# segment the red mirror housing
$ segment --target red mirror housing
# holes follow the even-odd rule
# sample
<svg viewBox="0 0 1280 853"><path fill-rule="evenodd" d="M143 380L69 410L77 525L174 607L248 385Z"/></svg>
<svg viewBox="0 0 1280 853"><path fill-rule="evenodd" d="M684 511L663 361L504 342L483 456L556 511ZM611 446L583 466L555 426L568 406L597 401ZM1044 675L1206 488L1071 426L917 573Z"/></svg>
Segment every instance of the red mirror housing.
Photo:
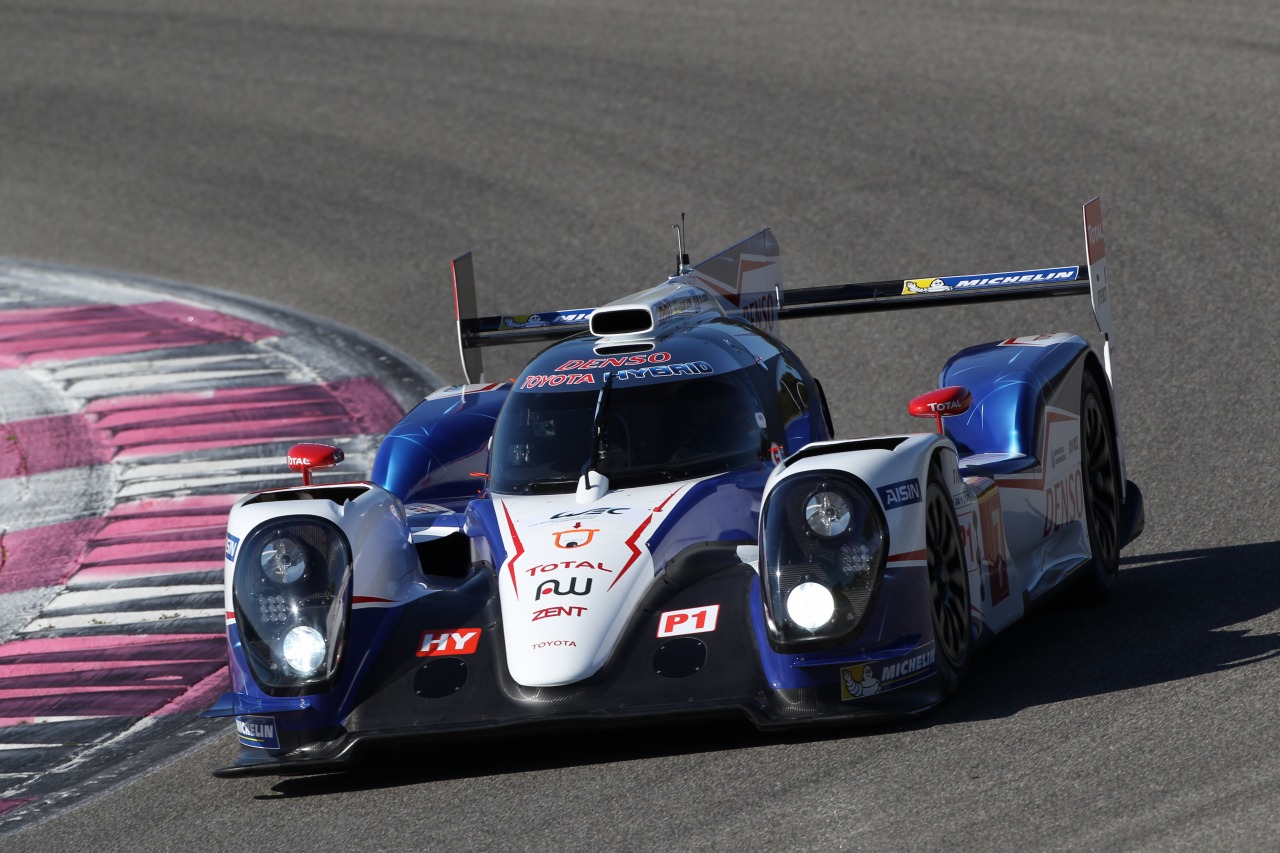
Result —
<svg viewBox="0 0 1280 853"><path fill-rule="evenodd" d="M342 462L344 458L344 453L340 448L326 444L314 443L300 443L293 445L290 449L286 460L290 469L302 473L304 486L311 486L311 470L316 469L323 469L333 467Z"/></svg>
<svg viewBox="0 0 1280 853"><path fill-rule="evenodd" d="M938 433L942 434L942 417L958 415L967 411L972 406L972 393L964 386L948 386L917 396L909 402L909 413L915 417L932 417L936 418Z"/></svg>

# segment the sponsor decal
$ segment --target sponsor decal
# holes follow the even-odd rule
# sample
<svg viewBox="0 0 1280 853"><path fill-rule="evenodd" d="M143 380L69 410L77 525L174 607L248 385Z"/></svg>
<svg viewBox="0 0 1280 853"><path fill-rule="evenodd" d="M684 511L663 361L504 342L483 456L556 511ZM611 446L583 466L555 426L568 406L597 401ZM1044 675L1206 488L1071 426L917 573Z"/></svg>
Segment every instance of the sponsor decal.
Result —
<svg viewBox="0 0 1280 853"><path fill-rule="evenodd" d="M555 578L548 579L538 584L535 594L535 601L540 599L544 594L560 596L569 595L582 596L589 595L593 580L589 577L581 578L576 576L569 579L567 588L562 589L560 580ZM580 579L584 581L584 587L580 590L576 589Z"/></svg>
<svg viewBox="0 0 1280 853"><path fill-rule="evenodd" d="M898 508L920 502L922 498L918 477L910 479L878 487L877 491L886 510Z"/></svg>
<svg viewBox="0 0 1280 853"><path fill-rule="evenodd" d="M544 641L532 644L531 647L534 650L539 650L549 648L572 647L577 647L576 641L568 640L554 640L552 641Z"/></svg>
<svg viewBox="0 0 1280 853"><path fill-rule="evenodd" d="M594 535L600 529L591 529L576 527L572 529L553 533L554 543L557 548L565 549L582 547L587 545L591 542Z"/></svg>
<svg viewBox="0 0 1280 853"><path fill-rule="evenodd" d="M698 313L711 304L711 296L702 290L695 288L682 289L678 294L662 300L654 304L653 309L656 315L656 321L655 325L659 325L676 316L689 313Z"/></svg>
<svg viewBox="0 0 1280 853"><path fill-rule="evenodd" d="M842 702L873 695L880 691L880 681L874 676L873 667L869 664L861 664L855 666L841 668L840 672L841 692Z"/></svg>
<svg viewBox="0 0 1280 853"><path fill-rule="evenodd" d="M1068 439L1067 445L1059 445L1053 449L1051 457L1051 468L1056 468L1068 461L1069 458L1078 460L1080 451L1080 440L1079 436L1075 436Z"/></svg>
<svg viewBox="0 0 1280 853"><path fill-rule="evenodd" d="M428 630L423 633L417 653L419 657L462 655L469 655L475 653L482 632L481 628L465 628L454 630Z"/></svg>
<svg viewBox="0 0 1280 853"><path fill-rule="evenodd" d="M772 290L755 300L740 306L743 319L747 322L772 333L776 327L778 310L778 300L776 295Z"/></svg>
<svg viewBox="0 0 1280 853"><path fill-rule="evenodd" d="M534 611L531 621L538 621L542 619L564 616L580 616L587 611L588 608L584 606L555 606Z"/></svg>
<svg viewBox="0 0 1280 853"><path fill-rule="evenodd" d="M595 384L594 374L588 373L572 373L570 374L535 374L526 376L519 386L521 390L543 387L555 387L563 385Z"/></svg>
<svg viewBox="0 0 1280 853"><path fill-rule="evenodd" d="M938 402L929 402L924 405L931 413L938 414L947 415L952 412L962 412L966 410L968 405L968 400L945 400Z"/></svg>
<svg viewBox="0 0 1280 853"><path fill-rule="evenodd" d="M1050 487L1045 488L1044 522L1043 537L1047 537L1060 530L1065 526L1082 518L1084 506L1082 486L1082 476L1080 470L1076 469Z"/></svg>
<svg viewBox="0 0 1280 853"><path fill-rule="evenodd" d="M589 370L603 368L615 368L634 367L649 364L663 364L669 362L672 357L670 353L663 351L641 355L634 355L614 357L607 357L588 360L570 360L555 369L557 373L572 370Z"/></svg>
<svg viewBox="0 0 1280 853"><path fill-rule="evenodd" d="M657 638L711 632L715 632L718 616L719 604L666 612L660 614L657 632Z"/></svg>
<svg viewBox="0 0 1280 853"><path fill-rule="evenodd" d="M973 288L1008 286L1024 284L1069 281L1075 280L1079 275L1079 266L1072 266L1001 273L985 276L949 276L904 280L902 295L943 292Z"/></svg>
<svg viewBox="0 0 1280 853"><path fill-rule="evenodd" d="M237 716L236 721L236 729L240 743L249 747L265 749L280 749L280 744L275 719L271 717L257 716Z"/></svg>
<svg viewBox="0 0 1280 853"><path fill-rule="evenodd" d="M562 569L584 569L601 571L607 573L613 573L610 569L605 568L601 562L579 561L565 561L553 563L543 564L529 568L525 570L532 577L539 573L544 573Z"/></svg>
<svg viewBox="0 0 1280 853"><path fill-rule="evenodd" d="M240 539L228 533L226 538L225 549L225 557L227 561L234 562L238 549Z"/></svg>
<svg viewBox="0 0 1280 853"><path fill-rule="evenodd" d="M952 289L942 279L936 278L927 279L905 280L902 295L922 293L932 293L948 291Z"/></svg>
<svg viewBox="0 0 1280 853"><path fill-rule="evenodd" d="M770 444L769 455L771 460L775 465L779 465L783 462L785 455L782 447L775 442Z"/></svg>
<svg viewBox="0 0 1280 853"><path fill-rule="evenodd" d="M999 346L1024 346L1049 347L1066 340L1070 335L1059 333L1053 334L1042 334L1031 336L1024 336L1008 339L1001 342Z"/></svg>
<svg viewBox="0 0 1280 853"><path fill-rule="evenodd" d="M545 312L537 314L506 316L502 317L502 327L509 329L534 328L556 325L583 323L587 322L592 310L571 310L559 312Z"/></svg>
<svg viewBox="0 0 1280 853"><path fill-rule="evenodd" d="M592 517L602 515L617 515L626 513L631 508L620 508L598 507L580 511L565 511L557 513L551 516L551 520L570 518Z"/></svg>
<svg viewBox="0 0 1280 853"><path fill-rule="evenodd" d="M708 362L702 361L670 364L618 370L615 376L615 381L622 382L662 377L683 376L693 376L714 373L714 369Z"/></svg>
<svg viewBox="0 0 1280 853"><path fill-rule="evenodd" d="M840 668L840 686L842 702L872 696L920 680L933 672L936 662L936 650L931 648L913 656L880 666L877 674L874 664L860 664Z"/></svg>
<svg viewBox="0 0 1280 853"><path fill-rule="evenodd" d="M1084 221L1087 244L1087 261L1093 265L1105 257L1105 248L1100 199L1094 198L1083 207Z"/></svg>
<svg viewBox="0 0 1280 853"><path fill-rule="evenodd" d="M984 592L989 589L991 605L996 605L1009 596L1010 589L1009 574L1009 558L1003 530L1002 514L996 490L991 481L985 478L971 478L967 481L978 494L978 509L976 527L968 522L961 527L962 546L966 551L968 563L972 565L979 563L976 537L980 535L981 551L986 582Z"/></svg>
<svg viewBox="0 0 1280 853"><path fill-rule="evenodd" d="M887 686L892 682L900 681L932 669L936 662L936 650L932 649L914 656L882 667L879 679L881 683Z"/></svg>

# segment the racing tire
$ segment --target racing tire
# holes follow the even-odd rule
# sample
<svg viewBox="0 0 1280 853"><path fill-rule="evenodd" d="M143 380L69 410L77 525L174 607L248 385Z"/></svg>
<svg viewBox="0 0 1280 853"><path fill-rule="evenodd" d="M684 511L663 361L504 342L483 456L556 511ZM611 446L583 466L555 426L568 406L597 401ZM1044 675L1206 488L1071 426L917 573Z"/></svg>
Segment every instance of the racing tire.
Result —
<svg viewBox="0 0 1280 853"><path fill-rule="evenodd" d="M970 611L967 570L963 555L960 532L951 495L939 470L933 465L927 485L925 506L926 524L926 558L929 581L930 604L936 651L937 666L945 697L953 695L958 689L969 662L971 644Z"/></svg>
<svg viewBox="0 0 1280 853"><path fill-rule="evenodd" d="M1081 463L1084 512L1092 558L1081 573L1077 591L1086 602L1101 602L1109 596L1118 574L1120 545L1119 532L1121 483L1114 426L1097 379L1091 371L1086 371L1082 384L1081 399Z"/></svg>

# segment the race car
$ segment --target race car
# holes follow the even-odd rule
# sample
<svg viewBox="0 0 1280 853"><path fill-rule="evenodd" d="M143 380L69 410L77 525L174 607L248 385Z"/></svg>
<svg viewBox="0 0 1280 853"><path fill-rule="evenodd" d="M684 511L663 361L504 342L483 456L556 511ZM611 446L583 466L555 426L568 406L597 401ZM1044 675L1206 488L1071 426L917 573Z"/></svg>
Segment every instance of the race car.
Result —
<svg viewBox="0 0 1280 853"><path fill-rule="evenodd" d="M230 512L225 557L227 636L232 688L207 714L234 717L243 752L221 775L303 773L346 767L368 747L389 741L698 715L743 716L762 728L896 718L922 713L956 692L976 649L1061 589L1101 599L1116 580L1120 550L1144 528L1143 495L1127 477L1112 374L1112 325L1099 200L1084 205L1086 265L782 290L778 244L768 229L701 263L690 265L679 226L677 270L662 283L597 308L479 317L470 254L453 261L458 336L467 383L435 390L387 434L368 481L320 484L311 473L340 463L341 449L321 444L297 444L286 460L304 482L243 497ZM859 438L835 437L822 385L778 336L779 321L809 316L1088 293L1103 341L1100 354L1080 337L1063 333L1012 337L963 349L942 366L938 388L909 401L909 413L929 420L925 432ZM530 341L548 342L513 382L485 382L482 353L487 346Z"/></svg>

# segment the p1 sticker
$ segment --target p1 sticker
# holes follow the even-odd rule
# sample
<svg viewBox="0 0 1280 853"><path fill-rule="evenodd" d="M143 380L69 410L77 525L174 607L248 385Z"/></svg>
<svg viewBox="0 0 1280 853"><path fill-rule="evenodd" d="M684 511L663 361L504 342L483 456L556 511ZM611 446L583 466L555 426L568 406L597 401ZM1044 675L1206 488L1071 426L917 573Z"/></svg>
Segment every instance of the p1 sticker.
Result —
<svg viewBox="0 0 1280 853"><path fill-rule="evenodd" d="M665 637L711 632L715 630L718 616L719 604L660 613L657 637Z"/></svg>

